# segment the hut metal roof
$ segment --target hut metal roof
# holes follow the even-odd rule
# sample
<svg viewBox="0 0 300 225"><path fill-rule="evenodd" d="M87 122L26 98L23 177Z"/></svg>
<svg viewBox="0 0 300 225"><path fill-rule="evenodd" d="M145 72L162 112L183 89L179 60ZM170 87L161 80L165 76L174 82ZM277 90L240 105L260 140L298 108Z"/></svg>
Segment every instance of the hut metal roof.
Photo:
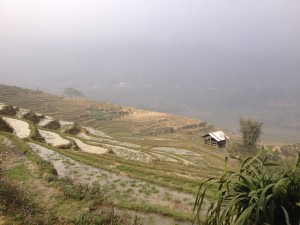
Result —
<svg viewBox="0 0 300 225"><path fill-rule="evenodd" d="M215 139L215 140L219 142L219 141L223 141L229 139L229 138L224 132L220 131L216 131L216 132L209 133L208 135Z"/></svg>

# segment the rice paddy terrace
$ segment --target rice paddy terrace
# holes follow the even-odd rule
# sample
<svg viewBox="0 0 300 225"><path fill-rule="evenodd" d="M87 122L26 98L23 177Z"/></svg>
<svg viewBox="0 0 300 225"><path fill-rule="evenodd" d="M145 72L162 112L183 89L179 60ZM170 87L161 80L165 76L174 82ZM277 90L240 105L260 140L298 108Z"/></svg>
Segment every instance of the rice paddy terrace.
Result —
<svg viewBox="0 0 300 225"><path fill-rule="evenodd" d="M205 123L190 119L167 114L145 111L123 106L119 106L82 99L68 99L39 92L8 86L0 85L0 114L5 105L13 105L16 112L15 115L0 115L13 129L16 136L21 139L37 154L43 159L53 164L60 177L68 177L77 183L91 185L96 182L105 193L110 202L114 204L120 213L129 212L133 215L140 215L143 219L143 224L163 224L158 221L164 221L164 224L189 224L193 217L192 209L200 182L210 177L217 177L221 175L224 169L224 159L227 155L226 151L204 145L200 137L201 133L212 128ZM40 118L34 122L27 119L30 112L33 118ZM228 167L233 166L233 161L229 160Z"/></svg>
<svg viewBox="0 0 300 225"><path fill-rule="evenodd" d="M17 107L29 109L40 113L48 115L57 119L76 122L84 126L90 126L96 129L100 129L110 134L119 136L142 135L153 135L169 133L179 133L179 134L204 132L213 128L211 125L207 125L205 122L164 113L151 112L130 107L113 104L104 103L85 99L75 99L52 95L40 91L36 91L5 85L0 85L0 101L6 104L11 104Z"/></svg>

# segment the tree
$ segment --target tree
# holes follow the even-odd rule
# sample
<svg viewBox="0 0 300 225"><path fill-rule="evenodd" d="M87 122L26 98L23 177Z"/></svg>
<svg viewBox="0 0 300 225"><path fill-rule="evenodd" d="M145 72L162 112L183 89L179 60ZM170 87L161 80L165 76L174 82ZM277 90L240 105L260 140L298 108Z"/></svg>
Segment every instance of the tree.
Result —
<svg viewBox="0 0 300 225"><path fill-rule="evenodd" d="M246 149L253 148L255 147L257 142L259 139L261 133L262 123L254 120L248 119L240 118L240 130L242 134L242 137L243 143L246 148Z"/></svg>
<svg viewBox="0 0 300 225"><path fill-rule="evenodd" d="M68 97L75 98L79 98L84 97L83 93L80 91L74 88L68 87L64 89L64 95Z"/></svg>
<svg viewBox="0 0 300 225"><path fill-rule="evenodd" d="M201 184L199 190L194 207L194 212L196 212L195 222L198 224L211 225L232 225L230 224L240 225L300 225L300 153L298 152L297 158L295 163L286 168L282 168L282 163L277 164L268 162L268 157L260 161L259 154L254 157L250 157L244 160L240 169L238 172L226 172L221 178L217 179L211 178ZM204 200L206 196L206 191L211 188L215 191L213 197L209 202ZM207 212L206 218L200 218L203 211Z"/></svg>

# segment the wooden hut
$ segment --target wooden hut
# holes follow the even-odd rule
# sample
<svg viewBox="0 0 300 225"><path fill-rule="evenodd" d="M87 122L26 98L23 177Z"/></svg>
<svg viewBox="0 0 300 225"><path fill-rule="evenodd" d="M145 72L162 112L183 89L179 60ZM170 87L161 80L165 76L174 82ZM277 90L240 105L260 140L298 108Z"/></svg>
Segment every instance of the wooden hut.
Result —
<svg viewBox="0 0 300 225"><path fill-rule="evenodd" d="M226 146L226 140L230 139L229 138L224 132L220 131L216 131L216 132L209 133L201 137L205 138L204 139L204 143L209 145L216 146L220 148L225 148Z"/></svg>

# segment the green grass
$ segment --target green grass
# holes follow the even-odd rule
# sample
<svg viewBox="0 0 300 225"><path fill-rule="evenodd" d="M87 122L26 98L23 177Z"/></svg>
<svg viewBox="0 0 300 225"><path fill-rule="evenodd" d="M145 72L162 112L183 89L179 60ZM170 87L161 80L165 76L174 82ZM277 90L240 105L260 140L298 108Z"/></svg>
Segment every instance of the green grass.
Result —
<svg viewBox="0 0 300 225"><path fill-rule="evenodd" d="M88 111L91 117L98 120L107 120L111 119L111 117L110 113L104 112L106 111L94 110L90 110Z"/></svg>
<svg viewBox="0 0 300 225"><path fill-rule="evenodd" d="M182 220L191 221L193 218L194 217L190 214L183 211L182 211L171 209L170 208L159 205L155 205L144 203L139 203L128 201L123 201L117 204L119 205L117 206L138 211L146 212L151 213L155 213L167 216L170 216L174 218Z"/></svg>
<svg viewBox="0 0 300 225"><path fill-rule="evenodd" d="M29 179L31 175L30 171L28 169L24 163L22 163L20 164L15 166L6 171L5 172L5 176L9 179L17 180L18 181L25 181Z"/></svg>
<svg viewBox="0 0 300 225"><path fill-rule="evenodd" d="M124 224L123 219L117 215L108 213L98 209L102 204L105 199L102 191L99 186L95 185L89 187L85 185L76 185L68 179L53 179L49 180L48 176L36 177L32 177L24 162L7 170L4 174L0 173L0 198L1 208L0 206L1 216L5 214L4 221L8 224L96 224L119 225ZM26 143L12 135L0 131L0 135L10 138L13 143L19 147L13 148L1 144L1 151L14 151L9 157L18 157L23 154L23 157L27 157L31 162L28 161L28 164L32 163L38 166L32 168L37 172L49 175L53 174L51 170L53 167L47 162L43 160L32 151L28 147ZM37 179L35 180L39 185L38 192L33 189L31 185L32 179ZM48 202L43 202L43 195L53 195L52 199ZM49 191L49 189L57 191L52 193L41 193L40 191L45 192ZM87 207L95 212L92 213L85 210ZM24 184L19 182L14 181L24 181ZM105 202L106 205L111 203ZM46 186L41 188L44 184Z"/></svg>
<svg viewBox="0 0 300 225"><path fill-rule="evenodd" d="M30 199L20 188L11 182L3 178L0 173L0 183L1 181L0 190L1 214L7 215L7 220L5 224L45 224L46 219L43 214L41 207Z"/></svg>

